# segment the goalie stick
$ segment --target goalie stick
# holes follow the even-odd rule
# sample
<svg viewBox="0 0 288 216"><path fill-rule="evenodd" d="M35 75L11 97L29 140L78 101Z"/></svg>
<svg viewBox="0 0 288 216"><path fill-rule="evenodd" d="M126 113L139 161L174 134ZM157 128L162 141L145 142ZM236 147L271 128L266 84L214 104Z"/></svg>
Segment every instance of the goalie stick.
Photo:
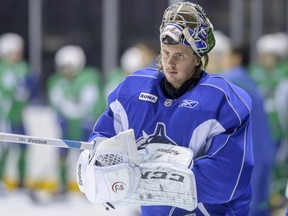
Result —
<svg viewBox="0 0 288 216"><path fill-rule="evenodd" d="M92 150L94 146L94 142L87 142L70 140L51 138L44 138L33 136L16 134L6 133L0 132L0 142L18 143L23 144L44 145L56 147L68 148L79 149L85 149Z"/></svg>
<svg viewBox="0 0 288 216"><path fill-rule="evenodd" d="M16 134L0 132L0 142L5 142L21 144L43 145L45 145L55 147L69 148L82 150L87 149L87 150L91 150L95 147L95 142L88 142L71 140L52 138L45 138L34 136ZM30 193L29 194L30 198L36 203L41 204L53 202L54 199L52 197L47 199L49 200L44 201L38 196L35 189L31 189ZM107 202L103 204L106 210L115 209L115 208L111 203Z"/></svg>

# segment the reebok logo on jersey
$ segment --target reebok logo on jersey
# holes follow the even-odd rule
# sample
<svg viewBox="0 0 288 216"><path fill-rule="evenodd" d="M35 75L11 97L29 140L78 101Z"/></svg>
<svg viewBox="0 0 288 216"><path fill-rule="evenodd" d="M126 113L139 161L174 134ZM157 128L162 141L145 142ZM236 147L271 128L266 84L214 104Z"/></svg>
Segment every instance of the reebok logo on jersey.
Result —
<svg viewBox="0 0 288 216"><path fill-rule="evenodd" d="M185 100L182 101L178 107L179 107L194 108L198 103L198 101L190 100L185 99Z"/></svg>
<svg viewBox="0 0 288 216"><path fill-rule="evenodd" d="M139 96L139 100L148 101L154 103L156 103L158 99L158 97L154 95L147 93L141 92L141 94Z"/></svg>

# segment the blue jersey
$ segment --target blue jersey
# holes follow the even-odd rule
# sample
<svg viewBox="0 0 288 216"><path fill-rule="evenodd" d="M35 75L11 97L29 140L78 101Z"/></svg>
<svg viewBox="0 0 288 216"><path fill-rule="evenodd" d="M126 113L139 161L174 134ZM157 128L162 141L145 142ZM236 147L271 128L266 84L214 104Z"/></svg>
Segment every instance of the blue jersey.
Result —
<svg viewBox="0 0 288 216"><path fill-rule="evenodd" d="M259 92L256 85L250 77L248 73L244 67L234 67L222 74L222 76L227 80L228 80L242 88L249 94L253 103L253 109L251 113L252 124L253 138L253 144L255 164L251 180L253 194L251 202L251 206L249 215L270 215L270 210L268 205L270 196L270 187L272 178L273 168L273 157L275 150L274 151L273 139L269 124L268 116L264 109L264 101Z"/></svg>
<svg viewBox="0 0 288 216"><path fill-rule="evenodd" d="M203 71L203 76L195 86L177 99L166 98L161 86L164 76L162 72L158 72L154 69L145 68L130 75L110 94L108 101L109 105L106 112L102 114L95 125L91 140L98 136L111 137L122 131L129 129L134 129L138 150L150 144L157 143L164 143L187 147L194 151L194 166L192 170L195 176L198 200L198 208L191 212L171 206L141 206L141 216L204 215L247 215L251 198L251 192L250 179L253 166L252 138L250 125L251 99L245 91L226 81L218 75L210 75Z"/></svg>

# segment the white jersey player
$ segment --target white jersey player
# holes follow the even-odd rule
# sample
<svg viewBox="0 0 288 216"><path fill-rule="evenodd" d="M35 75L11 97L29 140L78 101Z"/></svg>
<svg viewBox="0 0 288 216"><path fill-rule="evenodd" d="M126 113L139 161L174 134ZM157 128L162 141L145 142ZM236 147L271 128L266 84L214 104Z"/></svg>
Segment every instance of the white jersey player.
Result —
<svg viewBox="0 0 288 216"><path fill-rule="evenodd" d="M141 216L204 215L247 215L251 198L251 191L250 180L253 164L250 115L251 111L251 100L245 91L226 81L217 75L210 75L203 70L208 61L207 54L215 45L212 25L200 5L188 2L181 2L173 4L165 10L160 28L161 56L159 63L159 70L147 68L136 72L128 76L110 95L108 99L109 105L106 111L99 117L89 141L95 141L95 148L93 152L86 151L82 152L79 158L77 168L77 177L79 188L92 203L133 203L141 206Z"/></svg>

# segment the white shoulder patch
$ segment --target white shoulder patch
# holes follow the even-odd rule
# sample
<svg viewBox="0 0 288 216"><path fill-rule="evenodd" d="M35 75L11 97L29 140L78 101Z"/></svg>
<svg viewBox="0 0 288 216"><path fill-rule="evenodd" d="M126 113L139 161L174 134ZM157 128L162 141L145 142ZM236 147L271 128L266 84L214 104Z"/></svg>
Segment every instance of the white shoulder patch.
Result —
<svg viewBox="0 0 288 216"><path fill-rule="evenodd" d="M155 95L149 93L141 92L138 99L140 100L147 101L154 103L156 103L158 99L159 98Z"/></svg>

